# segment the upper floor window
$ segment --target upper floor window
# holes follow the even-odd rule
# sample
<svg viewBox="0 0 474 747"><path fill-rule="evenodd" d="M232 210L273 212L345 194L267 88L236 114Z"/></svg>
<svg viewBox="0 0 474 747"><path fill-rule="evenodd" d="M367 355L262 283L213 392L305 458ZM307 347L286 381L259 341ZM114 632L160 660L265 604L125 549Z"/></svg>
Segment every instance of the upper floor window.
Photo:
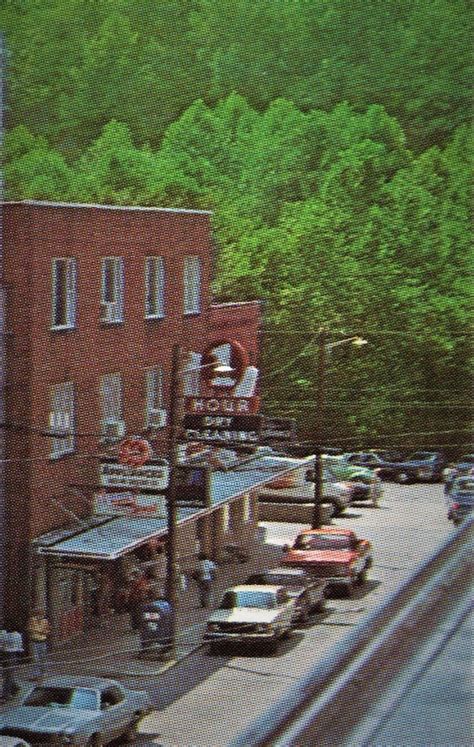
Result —
<svg viewBox="0 0 474 747"><path fill-rule="evenodd" d="M163 371L161 367L154 367L146 370L146 405L145 422L147 427L154 428L160 428L166 426L166 411L163 406Z"/></svg>
<svg viewBox="0 0 474 747"><path fill-rule="evenodd" d="M162 256L148 256L145 261L145 314L146 318L160 318L164 317L164 261Z"/></svg>
<svg viewBox="0 0 474 747"><path fill-rule="evenodd" d="M201 296L201 259L197 256L186 256L184 259L184 270L183 274L184 286L184 314L194 314L200 312Z"/></svg>
<svg viewBox="0 0 474 747"><path fill-rule="evenodd" d="M121 438L125 435L125 424L123 420L122 385L122 378L120 373L103 375L100 380L100 391L101 417L102 433L104 437L110 440L117 440Z"/></svg>
<svg viewBox="0 0 474 747"><path fill-rule="evenodd" d="M69 328L74 327L75 323L76 303L76 260L73 258L58 258L52 260L52 325L54 329Z"/></svg>
<svg viewBox="0 0 474 747"><path fill-rule="evenodd" d="M102 259L101 309L101 320L104 322L119 322L123 321L124 294L124 262L122 257L107 257Z"/></svg>
<svg viewBox="0 0 474 747"><path fill-rule="evenodd" d="M52 431L58 433L57 437L51 439L51 457L56 458L74 451L74 386L72 382L66 382L51 387L50 399L51 403L49 419L49 426Z"/></svg>

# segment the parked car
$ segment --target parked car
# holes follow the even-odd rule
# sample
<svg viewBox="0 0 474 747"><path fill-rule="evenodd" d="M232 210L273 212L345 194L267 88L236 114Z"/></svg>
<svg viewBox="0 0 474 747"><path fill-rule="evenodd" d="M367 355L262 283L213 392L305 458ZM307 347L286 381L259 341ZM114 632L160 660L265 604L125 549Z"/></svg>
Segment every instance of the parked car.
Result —
<svg viewBox="0 0 474 747"><path fill-rule="evenodd" d="M449 494L448 517L454 525L458 525L473 511L474 505L474 478L470 476L462 476L455 479L451 487Z"/></svg>
<svg viewBox="0 0 474 747"><path fill-rule="evenodd" d="M444 457L441 453L437 452L418 451L407 457L400 460L388 461L383 460L379 455L372 455L373 459L371 462L378 476L383 480L393 480L401 484L407 484L417 482L437 482L443 480L443 471L446 463ZM349 457L355 463L353 454ZM376 459L378 462L376 466Z"/></svg>
<svg viewBox="0 0 474 747"><path fill-rule="evenodd" d="M77 747L100 747L121 736L131 741L136 737L138 722L150 709L149 694L145 691L130 690L115 680L90 677L59 676L48 678L42 683L27 689L14 704L0 713L0 735L20 738L35 744L73 745Z"/></svg>
<svg viewBox="0 0 474 747"><path fill-rule="evenodd" d="M356 487L351 481L339 479L335 471L333 470L332 465L323 464L323 502L328 503L333 505L333 516L339 516L352 502L356 493ZM315 477L314 468L307 470L307 480L314 482Z"/></svg>
<svg viewBox="0 0 474 747"><path fill-rule="evenodd" d="M325 579L331 587L343 587L350 596L354 590L356 583L365 583L368 570L373 564L371 543L366 539L358 538L353 530L336 527L323 527L318 529L305 530L297 536L292 547L285 546L282 561L284 566L301 568L318 578Z"/></svg>
<svg viewBox="0 0 474 747"><path fill-rule="evenodd" d="M360 502L370 501L373 506L378 506L382 496L383 490L380 477L373 470L350 461L346 457L346 455L338 456L324 456L323 459L330 467L333 473L340 479L349 482L353 485L353 502Z"/></svg>
<svg viewBox="0 0 474 747"><path fill-rule="evenodd" d="M238 585L225 591L218 609L213 612L208 619L204 639L210 643L211 652L216 650L221 644L264 644L269 650L274 651L283 637L290 632L295 618L296 600L289 593L287 589L281 586L253 585Z"/></svg>
<svg viewBox="0 0 474 747"><path fill-rule="evenodd" d="M278 567L249 575L245 582L246 585L280 585L286 588L290 596L295 599L294 622L299 623L306 623L311 612L323 610L325 603L325 593L327 585L325 580L316 578L307 573L303 569Z"/></svg>
<svg viewBox="0 0 474 747"><path fill-rule="evenodd" d="M462 456L459 460L455 462L453 466L456 472L457 476L469 475L474 473L474 454L467 454Z"/></svg>

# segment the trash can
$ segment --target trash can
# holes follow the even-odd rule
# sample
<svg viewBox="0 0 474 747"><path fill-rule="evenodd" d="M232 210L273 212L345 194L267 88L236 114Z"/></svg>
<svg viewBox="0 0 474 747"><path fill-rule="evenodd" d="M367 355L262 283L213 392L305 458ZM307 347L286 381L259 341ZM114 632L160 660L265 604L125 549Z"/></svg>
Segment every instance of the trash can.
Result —
<svg viewBox="0 0 474 747"><path fill-rule="evenodd" d="M158 599L145 605L142 610L139 631L142 654L151 656L165 652L170 648L172 640L172 627L171 604L165 599Z"/></svg>

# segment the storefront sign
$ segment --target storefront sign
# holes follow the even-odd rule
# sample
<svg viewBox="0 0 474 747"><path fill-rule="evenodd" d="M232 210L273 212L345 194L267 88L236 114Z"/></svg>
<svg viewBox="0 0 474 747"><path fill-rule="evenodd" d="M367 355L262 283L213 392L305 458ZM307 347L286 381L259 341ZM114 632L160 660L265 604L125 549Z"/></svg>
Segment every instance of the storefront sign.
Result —
<svg viewBox="0 0 474 747"><path fill-rule="evenodd" d="M126 492L108 493L96 493L94 496L94 514L129 516L137 518L166 518L167 514L166 503L166 498L162 496L138 495Z"/></svg>
<svg viewBox="0 0 474 747"><path fill-rule="evenodd" d="M228 416L256 414L259 410L260 398L255 396L250 398L226 397L222 398L206 397L187 397L185 401L185 409L187 414L206 415L224 415Z"/></svg>
<svg viewBox="0 0 474 747"><path fill-rule="evenodd" d="M296 435L296 421L294 418L272 417L265 417L263 421L262 432L262 441L291 441L295 439Z"/></svg>
<svg viewBox="0 0 474 747"><path fill-rule="evenodd" d="M247 443L258 443L259 439L262 420L261 416L255 415L224 416L220 415L188 415L183 416L184 435L187 440L194 441L202 441L210 443L230 444Z"/></svg>
<svg viewBox="0 0 474 747"><path fill-rule="evenodd" d="M115 462L102 462L100 465L100 484L105 487L118 488L131 488L149 491L161 492L168 487L169 477L169 467L162 461L158 464L149 463L142 466L133 467Z"/></svg>
<svg viewBox="0 0 474 747"><path fill-rule="evenodd" d="M211 506L210 487L211 468L209 466L197 465L177 465L175 469L176 475L176 501L178 506L189 506L201 508L206 508Z"/></svg>
<svg viewBox="0 0 474 747"><path fill-rule="evenodd" d="M119 463L134 467L142 466L152 458L152 449L150 444L146 439L134 437L125 438L119 445L118 454Z"/></svg>

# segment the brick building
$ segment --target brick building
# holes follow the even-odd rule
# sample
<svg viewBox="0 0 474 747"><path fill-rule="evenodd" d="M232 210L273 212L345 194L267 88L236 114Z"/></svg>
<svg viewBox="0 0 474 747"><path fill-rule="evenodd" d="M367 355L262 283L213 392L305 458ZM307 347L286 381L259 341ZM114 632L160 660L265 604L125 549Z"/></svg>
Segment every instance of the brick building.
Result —
<svg viewBox="0 0 474 747"><path fill-rule="evenodd" d="M28 201L4 203L3 215L6 373L5 402L7 423L5 485L7 528L6 579L4 616L7 623L23 626L32 602L52 605L48 595L62 586L73 607L83 608L84 589L73 590L64 573L49 577L31 544L40 537L61 538L84 530L91 520L93 495L101 456L113 454L118 440L129 434L145 434L158 456L166 456L172 346L177 343L192 354L192 365L198 367L201 354L215 340L235 339L247 351L250 363L257 362L260 303L212 304L211 288L213 260L210 214L205 211L67 204ZM185 394L200 394L199 372L184 383ZM192 547L197 530L184 521L181 541ZM67 610L58 611L53 622L60 628L67 627Z"/></svg>

